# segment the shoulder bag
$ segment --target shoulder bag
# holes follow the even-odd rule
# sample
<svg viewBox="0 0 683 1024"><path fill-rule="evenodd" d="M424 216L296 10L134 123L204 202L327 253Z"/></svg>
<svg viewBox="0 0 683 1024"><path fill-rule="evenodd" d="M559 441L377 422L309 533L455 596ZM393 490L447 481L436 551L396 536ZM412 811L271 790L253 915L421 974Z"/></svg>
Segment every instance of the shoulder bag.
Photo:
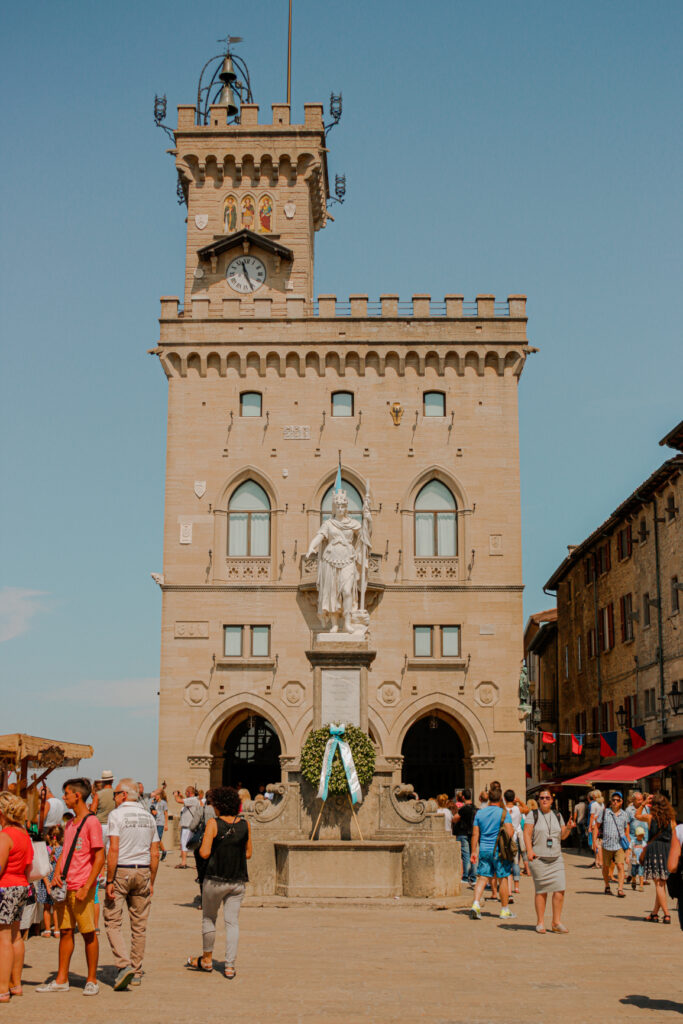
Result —
<svg viewBox="0 0 683 1024"><path fill-rule="evenodd" d="M507 861L513 861L518 853L518 846L514 838L509 836L504 826L505 818L507 814L507 808L503 808L497 842L497 849L501 859Z"/></svg>
<svg viewBox="0 0 683 1024"><path fill-rule="evenodd" d="M609 807L605 812L605 813L609 812L612 816L616 827L619 839L619 843L622 850L626 851L630 849L630 843L625 834L620 829L617 817Z"/></svg>
<svg viewBox="0 0 683 1024"><path fill-rule="evenodd" d="M62 881L60 886L52 886L50 893L52 899L54 903L60 903L66 901L67 891L67 875L80 833L88 818L95 815L87 813L76 830L73 841L66 858L61 876Z"/></svg>

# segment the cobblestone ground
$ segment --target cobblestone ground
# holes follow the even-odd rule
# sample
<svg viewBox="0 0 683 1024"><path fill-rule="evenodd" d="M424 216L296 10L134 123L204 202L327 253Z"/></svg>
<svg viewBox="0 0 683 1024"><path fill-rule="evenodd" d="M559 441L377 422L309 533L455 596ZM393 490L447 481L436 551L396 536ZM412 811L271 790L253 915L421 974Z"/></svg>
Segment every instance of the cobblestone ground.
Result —
<svg viewBox="0 0 683 1024"><path fill-rule="evenodd" d="M673 1024L683 1013L683 937L674 914L671 926L647 924L643 918L652 905L652 886L621 900L603 895L601 879L587 858L567 855L568 895L565 918L570 935L535 934L532 883L525 878L515 906L516 920L504 924L498 920L498 903L487 902L481 922L470 921L466 909L397 900L389 904L289 906L247 904L242 908L238 977L230 983L222 975L223 927L219 927L213 975L184 971L185 956L201 951L200 912L192 906L194 872L171 870L178 856L173 853L161 867L149 928L143 986L120 993L112 991L113 963L105 935L101 935L100 996L84 999L84 955L78 939L69 993L42 996L33 989L55 969L57 940L34 938L28 944L23 996L0 1008L1 1020L100 1024L202 1024L209 1020L225 1020L241 1024L342 1024L428 1021L437 1024L519 1024L610 1021Z"/></svg>

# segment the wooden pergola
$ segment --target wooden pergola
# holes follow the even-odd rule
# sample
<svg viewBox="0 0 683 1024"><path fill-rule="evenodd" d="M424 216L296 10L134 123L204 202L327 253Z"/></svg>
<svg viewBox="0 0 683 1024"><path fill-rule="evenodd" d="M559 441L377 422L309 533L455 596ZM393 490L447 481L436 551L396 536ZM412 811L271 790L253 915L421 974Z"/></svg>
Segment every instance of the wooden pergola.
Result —
<svg viewBox="0 0 683 1024"><path fill-rule="evenodd" d="M22 793L26 790L35 788L56 768L77 766L82 759L90 759L95 751L92 746L37 737L25 734L0 735L0 788L6 788L9 773L17 773L17 792ZM40 773L28 785L28 772L32 769Z"/></svg>

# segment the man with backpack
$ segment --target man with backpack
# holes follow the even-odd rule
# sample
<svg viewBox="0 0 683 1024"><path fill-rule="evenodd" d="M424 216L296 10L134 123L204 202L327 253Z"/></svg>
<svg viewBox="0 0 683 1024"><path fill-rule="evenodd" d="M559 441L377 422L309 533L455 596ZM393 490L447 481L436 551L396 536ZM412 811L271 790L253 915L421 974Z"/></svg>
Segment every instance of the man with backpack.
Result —
<svg viewBox="0 0 683 1024"><path fill-rule="evenodd" d="M508 881L512 868L512 862L517 851L514 841L514 825L510 813L502 803L502 791L499 783L492 783L488 792L489 801L487 807L481 807L475 815L473 828L471 861L472 865L477 865L477 877L470 915L473 920L481 919L481 910L480 901L487 883L494 878L499 880L499 889L501 905L500 919L507 920L516 916L509 910L509 885Z"/></svg>

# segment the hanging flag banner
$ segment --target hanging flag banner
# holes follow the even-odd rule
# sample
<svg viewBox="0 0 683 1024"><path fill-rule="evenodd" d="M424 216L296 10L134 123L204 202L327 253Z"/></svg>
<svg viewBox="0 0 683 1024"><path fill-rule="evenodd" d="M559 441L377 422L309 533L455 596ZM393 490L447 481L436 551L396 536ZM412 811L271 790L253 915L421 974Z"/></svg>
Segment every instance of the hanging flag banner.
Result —
<svg viewBox="0 0 683 1024"><path fill-rule="evenodd" d="M584 739L584 734L571 734L571 746L572 754L577 755L581 755L583 749Z"/></svg>
<svg viewBox="0 0 683 1024"><path fill-rule="evenodd" d="M637 726L629 727L629 732L633 748L635 751L646 745L645 728L642 724L641 726Z"/></svg>
<svg viewBox="0 0 683 1024"><path fill-rule="evenodd" d="M605 732L600 734L600 757L608 757L616 755L617 751L617 730Z"/></svg>
<svg viewBox="0 0 683 1024"><path fill-rule="evenodd" d="M542 731L542 743L547 744L552 744L556 742L556 734L553 732Z"/></svg>
<svg viewBox="0 0 683 1024"><path fill-rule="evenodd" d="M335 754L338 747L346 777L353 805L362 803L362 793L350 747L348 743L342 739L345 729L344 723L339 725L330 725L330 738L327 742L323 756L317 797L325 801L328 795L329 781Z"/></svg>

